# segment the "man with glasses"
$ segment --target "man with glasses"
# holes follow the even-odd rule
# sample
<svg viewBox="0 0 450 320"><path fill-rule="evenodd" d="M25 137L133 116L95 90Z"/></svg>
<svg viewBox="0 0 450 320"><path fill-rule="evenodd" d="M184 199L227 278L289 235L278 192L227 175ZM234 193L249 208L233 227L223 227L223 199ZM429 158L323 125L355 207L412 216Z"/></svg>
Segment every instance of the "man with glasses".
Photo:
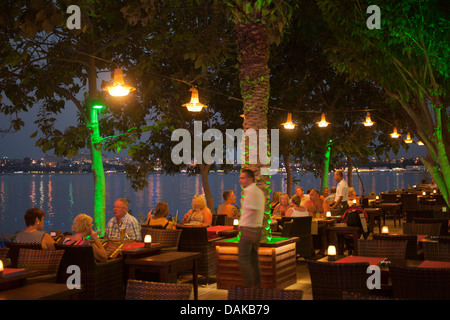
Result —
<svg viewBox="0 0 450 320"><path fill-rule="evenodd" d="M119 234L121 229L125 229L125 234L128 238L140 241L141 239L141 228L139 223L137 219L128 213L128 208L129 200L122 198L120 198L115 201L114 206L114 217L110 219L106 227L105 236L111 239L118 239L120 238Z"/></svg>

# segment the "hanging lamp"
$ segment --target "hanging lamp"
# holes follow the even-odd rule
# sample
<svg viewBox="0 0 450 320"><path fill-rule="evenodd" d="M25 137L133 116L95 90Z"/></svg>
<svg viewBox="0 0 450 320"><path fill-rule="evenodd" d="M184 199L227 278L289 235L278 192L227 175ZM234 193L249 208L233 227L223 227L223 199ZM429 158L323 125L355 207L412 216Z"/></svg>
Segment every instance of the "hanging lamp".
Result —
<svg viewBox="0 0 450 320"><path fill-rule="evenodd" d="M201 108L206 108L207 106L199 102L199 96L198 91L196 88L192 87L190 90L192 93L191 97L191 101L188 103L182 105L187 108L188 111L195 112L199 112L203 109Z"/></svg>
<svg viewBox="0 0 450 320"><path fill-rule="evenodd" d="M292 115L289 111L287 118L287 121L284 123L281 124L283 125L285 129L294 129L296 125L292 121Z"/></svg>
<svg viewBox="0 0 450 320"><path fill-rule="evenodd" d="M364 126L369 127L373 125L375 123L373 122L372 122L369 111L366 116L366 121L364 122L363 123Z"/></svg>
<svg viewBox="0 0 450 320"><path fill-rule="evenodd" d="M407 137L404 141L404 142L409 144L415 142L411 139L410 134L408 131L407 136Z"/></svg>
<svg viewBox="0 0 450 320"><path fill-rule="evenodd" d="M125 85L123 77L123 73L122 69L118 68L117 67L114 71L114 81L113 85L103 88L103 91L108 91L110 95L116 97L125 96L129 94L130 92L135 90L136 88L129 86Z"/></svg>
<svg viewBox="0 0 450 320"><path fill-rule="evenodd" d="M397 132L397 128L395 126L394 129L393 133L392 133L389 135L393 138L398 138L400 136Z"/></svg>
<svg viewBox="0 0 450 320"><path fill-rule="evenodd" d="M327 127L330 123L326 121L325 116L325 115L323 112L321 116L321 121L316 123L319 125L317 126L322 127Z"/></svg>

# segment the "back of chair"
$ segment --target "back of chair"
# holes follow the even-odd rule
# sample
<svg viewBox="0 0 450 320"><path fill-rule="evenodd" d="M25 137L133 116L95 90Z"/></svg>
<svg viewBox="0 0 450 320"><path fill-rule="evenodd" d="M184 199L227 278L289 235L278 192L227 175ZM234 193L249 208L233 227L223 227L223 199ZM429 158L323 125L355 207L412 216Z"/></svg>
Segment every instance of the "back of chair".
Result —
<svg viewBox="0 0 450 320"><path fill-rule="evenodd" d="M444 269L411 267L391 265L389 268L389 273L392 280L393 294L395 298L402 299L425 300L450 300L450 269Z"/></svg>
<svg viewBox="0 0 450 320"><path fill-rule="evenodd" d="M68 266L75 265L80 267L82 277L86 277L90 278L91 274L94 272L95 264L95 258L93 252L92 246L88 245L79 246L71 245L55 244L55 248L59 250L63 250L64 252L63 258L60 265L58 273L58 282L65 283L71 275L67 273Z"/></svg>
<svg viewBox="0 0 450 320"><path fill-rule="evenodd" d="M403 226L403 234L427 235L430 236L439 236L440 234L441 224L439 223L428 224L410 223L405 223L401 226Z"/></svg>
<svg viewBox="0 0 450 320"><path fill-rule="evenodd" d="M285 290L269 288L258 288L254 287L248 288L249 287L230 286L228 290L228 300L301 300L303 296L303 290Z"/></svg>
<svg viewBox="0 0 450 320"><path fill-rule="evenodd" d="M11 242L7 241L9 242L4 242L6 246L9 250L7 256L7 258L9 258L11 262L11 268L17 268L19 253L20 249L27 249L42 250L42 248L41 244L37 243L19 243Z"/></svg>
<svg viewBox="0 0 450 320"><path fill-rule="evenodd" d="M440 233L442 236L448 235L449 221L449 219L447 218L422 218L417 217L413 218L413 220L414 223L423 223L421 224L430 223L437 223L441 224Z"/></svg>
<svg viewBox="0 0 450 320"><path fill-rule="evenodd" d="M413 219L417 217L424 218L433 218L434 212L433 214L433 210L423 209L406 209L406 222L409 223L413 222Z"/></svg>
<svg viewBox="0 0 450 320"><path fill-rule="evenodd" d="M424 255L424 259L426 260L443 261L450 261L450 243L429 241L425 241L424 243L423 241Z"/></svg>
<svg viewBox="0 0 450 320"><path fill-rule="evenodd" d="M397 201L397 196L398 195L389 193L390 194L381 194L381 200L385 203L396 203Z"/></svg>
<svg viewBox="0 0 450 320"><path fill-rule="evenodd" d="M313 299L316 300L342 300L342 291L367 294L369 290L366 283L368 278L367 269L369 267L369 263L341 263L321 262L310 260L307 261L311 280Z"/></svg>
<svg viewBox="0 0 450 320"><path fill-rule="evenodd" d="M377 234L373 234L372 236L374 240L388 240L393 241L404 240L407 242L406 249L406 259L417 259L418 254L417 249L417 235L404 235L406 234L399 235Z"/></svg>
<svg viewBox="0 0 450 320"><path fill-rule="evenodd" d="M64 250L42 250L26 249L22 248L19 252L18 263L17 267L20 268L36 271L37 272L34 277L43 275L54 274L56 275L57 272L64 253Z"/></svg>
<svg viewBox="0 0 450 320"><path fill-rule="evenodd" d="M417 209L418 205L418 199L417 194L401 194L402 209L404 214L408 209Z"/></svg>
<svg viewBox="0 0 450 320"><path fill-rule="evenodd" d="M174 247L178 248L181 232L183 231L179 230L154 229L150 228L146 230L142 230L142 238L143 240L146 234L150 235L153 243L157 243L161 244L165 248Z"/></svg>
<svg viewBox="0 0 450 320"><path fill-rule="evenodd" d="M297 255L301 256L308 259L312 257L314 253L312 240L311 229L312 219L311 215L306 217L298 217L286 218L285 222L283 226L282 236L287 237L297 237L300 239L296 244L296 249Z"/></svg>
<svg viewBox="0 0 450 320"><path fill-rule="evenodd" d="M9 250L8 248L0 248L0 260L2 260L4 262L7 256L7 254Z"/></svg>
<svg viewBox="0 0 450 320"><path fill-rule="evenodd" d="M311 228L312 218L311 216L307 216L305 217L297 217L287 218L284 220L289 221L289 219L292 223L292 224L290 228L290 233L288 236L294 237L295 236L304 236L311 235Z"/></svg>
<svg viewBox="0 0 450 320"><path fill-rule="evenodd" d="M128 280L127 284L125 300L189 300L192 289L192 286L188 285L165 283L149 282L145 281L133 280Z"/></svg>
<svg viewBox="0 0 450 320"><path fill-rule="evenodd" d="M390 259L406 259L406 254L407 240L374 240L358 239L358 251L356 255L360 256L377 257L384 257Z"/></svg>
<svg viewBox="0 0 450 320"><path fill-rule="evenodd" d="M226 221L227 215L223 214L217 215L218 214L214 215L213 216L212 224L213 226L222 225L220 226L226 225Z"/></svg>

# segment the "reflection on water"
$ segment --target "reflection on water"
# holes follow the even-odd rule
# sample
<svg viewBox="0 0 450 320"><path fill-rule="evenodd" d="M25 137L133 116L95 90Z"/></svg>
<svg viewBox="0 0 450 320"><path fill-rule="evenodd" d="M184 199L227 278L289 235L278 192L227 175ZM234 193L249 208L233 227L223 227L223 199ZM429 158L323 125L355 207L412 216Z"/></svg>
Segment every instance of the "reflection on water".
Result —
<svg viewBox="0 0 450 320"><path fill-rule="evenodd" d="M56 174L49 175L5 174L0 176L0 233L13 233L25 227L23 216L26 210L32 207L40 207L46 214L45 231L55 230L70 231L74 217L81 212L93 216L94 189L92 175L86 174ZM134 216L145 219L149 211L155 208L157 203L163 201L168 202L170 215L175 216L178 211L178 220L190 209L192 197L196 194L204 194L200 175L194 176L188 176L184 174L166 175L153 174L148 177L148 187L139 191L134 191L124 174L108 174L106 178L106 218L107 222L113 215L112 209L115 199L124 197L130 200L130 208ZM388 172L366 173L360 173L366 193L372 192L379 193L386 190L401 189L418 184L423 177L423 172L408 172L402 173ZM237 197L235 205L240 205L241 191L238 173L211 173L208 178L216 209L223 200L222 195L225 190L233 190ZM320 180L311 174L299 175L292 177L299 181L293 188L299 185L306 189L311 188L320 189ZM271 177L271 191L286 191L286 174L278 174ZM362 194L362 185L355 174L353 180L357 194ZM336 186L332 173L329 177L329 186Z"/></svg>

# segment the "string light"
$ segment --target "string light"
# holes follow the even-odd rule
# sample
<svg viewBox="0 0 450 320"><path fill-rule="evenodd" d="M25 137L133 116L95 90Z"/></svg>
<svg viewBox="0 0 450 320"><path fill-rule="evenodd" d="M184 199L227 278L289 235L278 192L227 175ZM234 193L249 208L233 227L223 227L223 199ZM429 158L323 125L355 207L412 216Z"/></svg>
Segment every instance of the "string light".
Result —
<svg viewBox="0 0 450 320"><path fill-rule="evenodd" d="M330 123L326 121L325 116L325 115L323 112L321 116L321 121L316 123L319 125L317 126L324 128L322 127L327 127Z"/></svg>
<svg viewBox="0 0 450 320"><path fill-rule="evenodd" d="M287 118L287 121L284 123L281 124L283 125L285 129L294 129L296 125L292 121L292 115L289 111Z"/></svg>
<svg viewBox="0 0 450 320"><path fill-rule="evenodd" d="M397 128L395 126L394 129L393 133L390 134L391 137L395 139L399 137L400 136L397 132Z"/></svg>
<svg viewBox="0 0 450 320"><path fill-rule="evenodd" d="M187 108L188 111L195 112L200 112L204 107L206 108L207 106L199 102L199 96L198 91L196 88L192 87L190 90L192 93L191 97L191 101L188 103L182 105Z"/></svg>
<svg viewBox="0 0 450 320"><path fill-rule="evenodd" d="M373 125L375 123L373 122L372 122L369 111L366 116L366 121L364 122L363 123L364 126L369 127Z"/></svg>
<svg viewBox="0 0 450 320"><path fill-rule="evenodd" d="M404 141L404 142L409 144L415 142L411 139L410 134L408 131L407 136L407 137Z"/></svg>
<svg viewBox="0 0 450 320"><path fill-rule="evenodd" d="M112 86L110 86L103 88L103 91L108 91L111 96L118 97L125 96L129 94L130 92L135 90L136 88L129 86L125 85L123 77L123 73L122 69L118 68L117 67L114 71L114 82Z"/></svg>
<svg viewBox="0 0 450 320"><path fill-rule="evenodd" d="M418 141L417 144L422 146L425 144L421 141Z"/></svg>

